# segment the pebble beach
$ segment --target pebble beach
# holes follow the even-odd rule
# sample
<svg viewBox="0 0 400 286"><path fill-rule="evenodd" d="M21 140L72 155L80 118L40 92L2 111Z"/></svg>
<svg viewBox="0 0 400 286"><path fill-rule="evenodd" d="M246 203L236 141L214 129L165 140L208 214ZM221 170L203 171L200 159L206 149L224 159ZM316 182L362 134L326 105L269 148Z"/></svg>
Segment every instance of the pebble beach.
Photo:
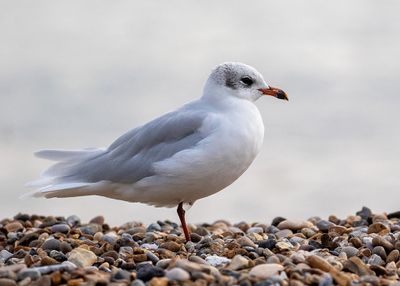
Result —
<svg viewBox="0 0 400 286"><path fill-rule="evenodd" d="M136 221L128 222L120 226L109 226L102 215L84 223L75 215L65 217L18 214L13 217L0 220L0 286L25 285L122 285L140 286L147 285L159 286L174 285L291 285L295 286L308 285L399 285L400 249L400 212L390 213L374 213L364 206L360 211L342 219L332 215L327 218L312 217L307 220L296 220L279 216L266 221L255 223L242 222L234 223L222 220L211 223L189 225L192 241L186 243L180 225L170 221L159 221L146 225Z"/></svg>

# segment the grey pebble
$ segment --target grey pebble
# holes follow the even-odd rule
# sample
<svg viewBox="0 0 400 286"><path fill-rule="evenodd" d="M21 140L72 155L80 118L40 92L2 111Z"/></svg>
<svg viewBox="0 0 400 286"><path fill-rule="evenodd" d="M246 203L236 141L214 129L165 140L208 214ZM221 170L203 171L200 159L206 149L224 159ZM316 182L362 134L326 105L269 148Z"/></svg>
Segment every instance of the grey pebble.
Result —
<svg viewBox="0 0 400 286"><path fill-rule="evenodd" d="M162 230L161 226L157 223L151 223L147 228L146 230L147 232L160 231Z"/></svg>
<svg viewBox="0 0 400 286"><path fill-rule="evenodd" d="M42 245L41 248L44 250L55 250L59 251L60 249L61 244L59 240L53 238L49 238L51 239L47 239Z"/></svg>
<svg viewBox="0 0 400 286"><path fill-rule="evenodd" d="M38 278L41 277L41 273L36 269L32 268L33 269L24 269L20 271L17 275L17 279L20 280L22 280L28 277L32 279L33 280Z"/></svg>
<svg viewBox="0 0 400 286"><path fill-rule="evenodd" d="M372 254L370 258L368 260L368 264L373 265L379 265L381 266L385 264L385 263L380 256L376 254Z"/></svg>
<svg viewBox="0 0 400 286"><path fill-rule="evenodd" d="M261 227L250 227L247 231L247 233L256 233L260 234L264 232L263 228Z"/></svg>
<svg viewBox="0 0 400 286"><path fill-rule="evenodd" d="M146 254L147 258L151 261L156 265L160 259L153 253L151 251L147 251Z"/></svg>
<svg viewBox="0 0 400 286"><path fill-rule="evenodd" d="M13 254L8 251L4 249L0 251L0 261L4 262L5 261L10 257L13 255Z"/></svg>
<svg viewBox="0 0 400 286"><path fill-rule="evenodd" d="M55 250L51 250L49 255L52 259L53 258L58 261L65 261L67 260L67 256L63 253L60 251Z"/></svg>
<svg viewBox="0 0 400 286"><path fill-rule="evenodd" d="M372 251L373 254L377 254L378 255L384 260L388 259L387 258L387 255L385 250L383 246L375 246Z"/></svg>
<svg viewBox="0 0 400 286"><path fill-rule="evenodd" d="M332 222L324 220L319 220L316 224L317 228L321 231L326 232L328 232L329 228L330 227L336 225L332 223Z"/></svg>
<svg viewBox="0 0 400 286"><path fill-rule="evenodd" d="M345 246L341 248L341 252L342 250L345 254L346 252L347 257L349 258L357 255L358 251L358 249L352 246ZM339 250L338 252L340 252Z"/></svg>
<svg viewBox="0 0 400 286"><path fill-rule="evenodd" d="M66 220L67 224L72 227L73 227L80 224L81 222L80 218L79 217L75 215L73 215L69 216Z"/></svg>
<svg viewBox="0 0 400 286"><path fill-rule="evenodd" d="M61 233L68 233L70 230L70 226L66 224L56 224L52 226L51 227L51 232L54 233L60 232Z"/></svg>

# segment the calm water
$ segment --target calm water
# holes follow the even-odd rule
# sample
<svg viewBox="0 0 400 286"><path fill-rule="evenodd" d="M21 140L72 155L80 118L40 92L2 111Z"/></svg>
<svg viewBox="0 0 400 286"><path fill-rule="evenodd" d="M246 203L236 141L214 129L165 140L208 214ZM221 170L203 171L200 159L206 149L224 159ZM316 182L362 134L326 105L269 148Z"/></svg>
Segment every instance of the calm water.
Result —
<svg viewBox="0 0 400 286"><path fill-rule="evenodd" d="M73 148L106 146L124 132L201 95L202 86L212 67L223 61L241 61L256 67L270 85L280 87L289 93L290 103L265 97L257 102L266 124L266 136L262 151L250 169L235 183L220 193L197 202L187 215L190 222L212 221L223 217L233 222L242 220L268 222L276 215L305 218L313 215L326 216L333 213L343 217L367 205L377 212L398 210L400 195L399 163L400 159L400 95L398 89L400 81L400 22L398 1L361 1L325 1L253 1L249 4L238 1L189 1L181 2L145 1L118 2L94 1L67 1L11 2L3 3L0 13L0 192L1 196L0 217L11 216L20 211L31 213L62 215L77 214L85 220L102 213L109 222L118 224L132 219L147 222L162 218L177 220L174 209L162 209L94 197L52 200L39 199L19 200L19 196L28 190L23 185L37 176L49 163L32 156L33 151L44 148Z"/></svg>

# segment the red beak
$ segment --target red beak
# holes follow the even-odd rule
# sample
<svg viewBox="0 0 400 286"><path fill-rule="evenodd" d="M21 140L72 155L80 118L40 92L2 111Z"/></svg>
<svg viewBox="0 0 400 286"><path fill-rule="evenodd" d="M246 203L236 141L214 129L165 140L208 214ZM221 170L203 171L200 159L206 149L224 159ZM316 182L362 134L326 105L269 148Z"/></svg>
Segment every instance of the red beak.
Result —
<svg viewBox="0 0 400 286"><path fill-rule="evenodd" d="M260 91L265 95L273 96L279 99L288 100L288 96L287 95L284 91L278 88L276 88L269 86L271 87L265 88L260 88L259 91Z"/></svg>

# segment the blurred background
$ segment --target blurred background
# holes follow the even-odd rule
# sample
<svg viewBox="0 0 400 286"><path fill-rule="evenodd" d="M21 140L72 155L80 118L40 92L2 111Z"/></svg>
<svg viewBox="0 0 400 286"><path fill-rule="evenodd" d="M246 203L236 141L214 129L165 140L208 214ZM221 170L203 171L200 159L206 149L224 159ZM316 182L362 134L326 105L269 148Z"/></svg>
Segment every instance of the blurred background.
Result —
<svg viewBox="0 0 400 286"><path fill-rule="evenodd" d="M3 1L0 16L0 218L11 217L18 212L52 215L79 215L84 221L102 213L108 222L115 224L136 220L148 223L160 219L178 220L174 209L158 208L97 197L62 199L18 199L28 190L23 184L38 177L50 162L33 157L32 153L38 149L51 148L70 149L107 146L121 134L201 95L203 84L213 66L225 61L240 61L253 66L261 72L268 83L281 88L289 94L289 102L264 97L257 102L266 126L265 141L260 155L245 174L225 190L197 202L188 214L189 223L210 222L222 218L232 221L269 222L276 216L305 219L315 215L323 217L333 214L343 217L368 205L374 212L399 211L400 189L399 165L400 159L400 95L398 89L400 81L400 1L250 1L94 1Z"/></svg>

